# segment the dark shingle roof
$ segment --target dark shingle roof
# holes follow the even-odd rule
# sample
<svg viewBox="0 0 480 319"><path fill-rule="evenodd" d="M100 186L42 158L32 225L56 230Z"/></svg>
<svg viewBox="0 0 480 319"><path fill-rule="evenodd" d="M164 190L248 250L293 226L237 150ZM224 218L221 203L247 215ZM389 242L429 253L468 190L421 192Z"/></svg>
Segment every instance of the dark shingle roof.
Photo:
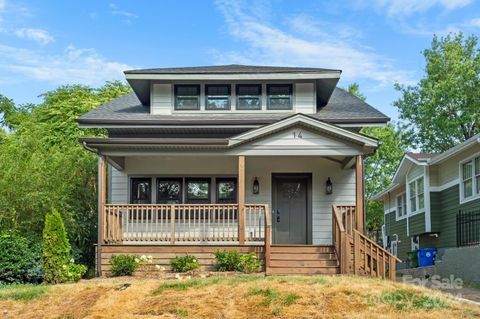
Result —
<svg viewBox="0 0 480 319"><path fill-rule="evenodd" d="M154 115L150 114L149 107L143 106L137 97L134 93L129 93L100 106L86 114L79 117L78 122L82 124L137 124L156 125L201 124L210 125L223 124L227 125L240 124L249 125L247 124L258 125L269 124L289 116L293 113L277 113L273 112L252 114L226 113L221 114L217 113L199 112L198 114L188 114ZM328 104L322 107L314 114L308 115L323 121L333 123L385 123L390 120L387 116L361 100L342 89L336 88L333 93Z"/></svg>
<svg viewBox="0 0 480 319"><path fill-rule="evenodd" d="M205 66L191 67L158 68L146 69L140 69L123 71L126 74L233 74L250 73L248 74L263 73L322 73L341 72L341 70L337 70L321 68L297 67L287 67L265 66L239 65L235 63L230 65Z"/></svg>

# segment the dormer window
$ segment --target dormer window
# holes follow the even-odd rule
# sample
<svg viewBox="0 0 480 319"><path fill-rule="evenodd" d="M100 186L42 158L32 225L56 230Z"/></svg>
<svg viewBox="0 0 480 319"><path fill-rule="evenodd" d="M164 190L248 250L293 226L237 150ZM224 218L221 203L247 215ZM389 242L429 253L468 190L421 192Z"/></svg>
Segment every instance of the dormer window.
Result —
<svg viewBox="0 0 480 319"><path fill-rule="evenodd" d="M175 110L200 110L200 85L175 85L174 92L175 90Z"/></svg>
<svg viewBox="0 0 480 319"><path fill-rule="evenodd" d="M269 110L292 110L292 84L267 84L267 106Z"/></svg>
<svg viewBox="0 0 480 319"><path fill-rule="evenodd" d="M206 101L205 106L206 110L230 110L230 103L231 85L224 85L217 84L213 85L206 85L205 88Z"/></svg>
<svg viewBox="0 0 480 319"><path fill-rule="evenodd" d="M237 85L236 88L237 104L236 108L239 110L261 110L262 106L261 100L262 90L260 84L243 84L241 85Z"/></svg>

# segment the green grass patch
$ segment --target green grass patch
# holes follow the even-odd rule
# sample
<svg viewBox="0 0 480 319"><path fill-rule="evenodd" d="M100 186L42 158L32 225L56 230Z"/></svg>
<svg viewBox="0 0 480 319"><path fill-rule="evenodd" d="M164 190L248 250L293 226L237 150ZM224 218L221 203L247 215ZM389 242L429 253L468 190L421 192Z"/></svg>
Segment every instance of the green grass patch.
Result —
<svg viewBox="0 0 480 319"><path fill-rule="evenodd" d="M276 289L272 288L266 288L252 287L248 290L247 295L250 296L257 296L259 295L264 297L263 301L259 304L265 306L269 305L274 301L278 300L281 296L280 292Z"/></svg>
<svg viewBox="0 0 480 319"><path fill-rule="evenodd" d="M48 291L49 287L44 285L29 285L10 285L0 286L0 299L8 299L29 301L40 297Z"/></svg>
<svg viewBox="0 0 480 319"><path fill-rule="evenodd" d="M422 293L418 293L410 291L400 289L392 292L384 293L381 298L382 298L382 302L393 306L399 310L409 310L414 309L423 310L427 310L439 308L448 308L449 304L437 298L433 298Z"/></svg>
<svg viewBox="0 0 480 319"><path fill-rule="evenodd" d="M157 289L152 292L153 295L157 295L167 290L185 290L191 288L196 288L194 289L202 288L208 286L222 283L226 283L230 285L236 285L240 283L247 282L251 282L259 280L263 280L266 278L264 276L252 275L241 275L237 276L213 277L206 278L192 279L181 281L168 281L161 284Z"/></svg>
<svg viewBox="0 0 480 319"><path fill-rule="evenodd" d="M290 294L286 294L283 298L282 303L284 306L288 306L295 303L299 298L299 295L298 295L294 293L288 293Z"/></svg>

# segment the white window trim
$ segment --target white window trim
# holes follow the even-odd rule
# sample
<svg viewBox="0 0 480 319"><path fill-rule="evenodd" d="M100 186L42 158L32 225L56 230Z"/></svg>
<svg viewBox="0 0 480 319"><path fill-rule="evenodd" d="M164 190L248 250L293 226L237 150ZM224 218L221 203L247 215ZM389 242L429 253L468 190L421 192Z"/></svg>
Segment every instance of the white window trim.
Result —
<svg viewBox="0 0 480 319"><path fill-rule="evenodd" d="M462 204L475 200L480 198L480 193L476 195L476 190L477 184L476 186L475 165L475 158L480 157L480 152L478 152L459 162L459 203ZM472 196L468 197L469 198L464 198L463 170L462 168L463 164L464 164L471 161L472 163Z"/></svg>
<svg viewBox="0 0 480 319"><path fill-rule="evenodd" d="M408 210L407 208L408 216L412 216L423 213L425 212L426 200L425 174L423 174L411 179L406 181L407 204ZM422 209L418 209L419 205L418 186L418 185L417 181L422 178L423 178L424 182L423 192L424 198L424 206ZM411 199L410 192L410 183L415 182L416 187L416 191L415 198L417 210L413 211L411 210L410 197Z"/></svg>
<svg viewBox="0 0 480 319"><path fill-rule="evenodd" d="M395 212L396 217L396 221L402 220L406 218L407 218L408 211L407 206L407 197L406 192L402 192L395 197L395 208L396 214ZM405 206L403 207L404 211L403 215L399 217L398 212L398 198L402 198L400 197L405 196Z"/></svg>

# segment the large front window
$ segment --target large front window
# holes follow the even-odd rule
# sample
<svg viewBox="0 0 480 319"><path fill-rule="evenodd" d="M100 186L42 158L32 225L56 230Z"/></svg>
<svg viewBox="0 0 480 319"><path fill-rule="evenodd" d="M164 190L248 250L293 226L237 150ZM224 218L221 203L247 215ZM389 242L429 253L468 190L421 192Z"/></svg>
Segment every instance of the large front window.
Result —
<svg viewBox="0 0 480 319"><path fill-rule="evenodd" d="M464 200L475 198L480 196L480 155L467 161L461 164L461 199Z"/></svg>
<svg viewBox="0 0 480 319"><path fill-rule="evenodd" d="M200 85L175 85L175 110L196 110L200 109Z"/></svg>
<svg viewBox="0 0 480 319"><path fill-rule="evenodd" d="M210 188L211 178L187 178L186 181L186 203L210 203L211 199L210 194Z"/></svg>
<svg viewBox="0 0 480 319"><path fill-rule="evenodd" d="M151 178L131 178L131 204L151 204Z"/></svg>
<svg viewBox="0 0 480 319"><path fill-rule="evenodd" d="M205 85L206 105L206 110L230 110L230 99L231 85Z"/></svg>
<svg viewBox="0 0 480 319"><path fill-rule="evenodd" d="M415 212L423 210L425 205L424 188L424 178L423 176L415 179L409 182L409 193L410 209L410 213L415 213Z"/></svg>
<svg viewBox="0 0 480 319"><path fill-rule="evenodd" d="M217 198L217 203L235 203L237 198L236 179L234 178L217 178L216 180L217 192L216 194Z"/></svg>
<svg viewBox="0 0 480 319"><path fill-rule="evenodd" d="M288 110L292 109L292 93L293 89L291 84L268 84L267 87L267 106L269 110Z"/></svg>
<svg viewBox="0 0 480 319"><path fill-rule="evenodd" d="M182 203L182 184L183 182L181 178L157 178L157 203L164 204L177 204Z"/></svg>
<svg viewBox="0 0 480 319"><path fill-rule="evenodd" d="M242 85L236 85L237 107L235 107L239 110L260 110L262 107L262 103L261 99L262 91L260 84L242 84Z"/></svg>

